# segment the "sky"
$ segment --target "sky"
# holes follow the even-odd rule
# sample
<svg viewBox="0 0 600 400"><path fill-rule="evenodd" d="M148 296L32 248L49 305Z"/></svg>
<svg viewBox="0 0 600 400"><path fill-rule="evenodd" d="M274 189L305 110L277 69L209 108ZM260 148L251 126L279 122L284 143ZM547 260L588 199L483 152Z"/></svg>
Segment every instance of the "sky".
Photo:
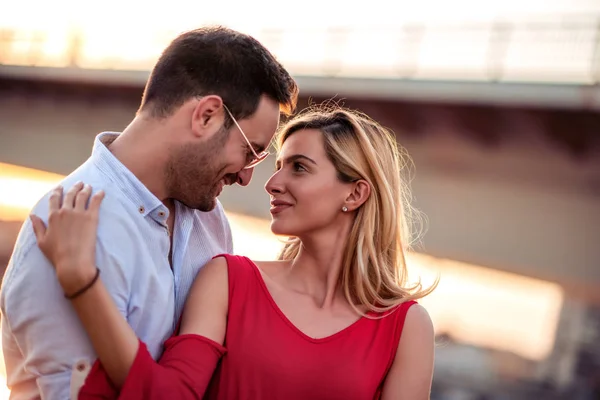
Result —
<svg viewBox="0 0 600 400"><path fill-rule="evenodd" d="M148 27L152 29L179 29L210 22L225 23L237 29L251 30L258 27L285 28L301 28L368 25L381 26L393 26L403 21L416 21L436 23L447 23L473 21L488 21L502 17L519 18L532 15L549 16L567 13L588 14L600 13L600 0L514 0L492 1L462 0L409 0L371 0L367 8L360 2L353 6L340 6L338 1L304 0L300 3L269 0L212 2L181 0L171 0L167 9L162 2L160 7L149 6L147 1L135 0L106 0L97 6L74 0L56 0L51 2L38 0L13 2L3 5L3 12L0 16L0 26L22 26L34 27L75 25L85 29L109 29Z"/></svg>
<svg viewBox="0 0 600 400"><path fill-rule="evenodd" d="M71 0L39 1L11 1L0 15L0 28L18 29L20 36L3 51L8 60L0 60L4 64L25 65L33 59L28 53L33 48L27 33L44 32L43 61L39 62L45 66L65 66L72 60L68 55L73 34L82 34L82 51L78 58L78 66L84 68L131 70L149 70L163 49L178 33L207 24L221 24L255 36L266 45L294 75L321 75L333 70L337 76L396 78L401 71L410 71L414 79L489 80L489 64L498 65L498 60L490 61L490 44L495 43L491 28L494 21L543 21L557 23L544 31L527 29L528 24L521 24L509 37L510 45L502 57L503 80L513 81L591 84L596 78L590 68L594 51L594 39L600 14L600 0L504 0L500 1L448 0L371 0L368 7L343 5L339 1L304 0L300 3L269 0L213 2L169 0L169 7L153 7L140 0L106 0L98 5ZM422 24L431 29L420 39L403 33L403 24ZM568 14L570 26L575 18L575 30L565 30L560 21ZM344 28L348 30L343 36L326 36L332 28ZM264 33L269 29L278 32L275 37ZM464 28L468 26L476 26L475 30Z"/></svg>

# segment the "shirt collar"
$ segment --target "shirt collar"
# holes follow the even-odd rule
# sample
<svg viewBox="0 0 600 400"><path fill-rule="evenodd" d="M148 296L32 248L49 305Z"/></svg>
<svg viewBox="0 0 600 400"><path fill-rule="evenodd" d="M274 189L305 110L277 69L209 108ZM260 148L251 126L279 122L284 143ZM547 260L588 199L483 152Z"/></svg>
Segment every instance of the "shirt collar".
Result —
<svg viewBox="0 0 600 400"><path fill-rule="evenodd" d="M93 147L91 159L94 165L114 184L119 188L122 192L133 204L137 208L137 212L144 216L151 214L156 214L157 219L165 220L168 215L168 208L128 169L113 155L107 146L115 140L119 135L119 133L113 132L103 132L96 136Z"/></svg>

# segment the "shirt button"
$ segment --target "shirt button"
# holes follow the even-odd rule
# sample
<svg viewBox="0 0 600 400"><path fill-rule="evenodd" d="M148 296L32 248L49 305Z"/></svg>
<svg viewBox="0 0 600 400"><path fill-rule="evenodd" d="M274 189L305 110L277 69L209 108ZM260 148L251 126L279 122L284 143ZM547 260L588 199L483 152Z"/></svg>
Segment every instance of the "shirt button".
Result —
<svg viewBox="0 0 600 400"><path fill-rule="evenodd" d="M87 364L85 362L81 361L77 363L75 367L77 371L82 372L86 370L87 368Z"/></svg>
<svg viewBox="0 0 600 400"><path fill-rule="evenodd" d="M163 211L159 211L158 214L160 217L165 217L165 212Z"/></svg>
<svg viewBox="0 0 600 400"><path fill-rule="evenodd" d="M139 213L143 214L145 212L145 208L142 206L140 206L139 209L138 208Z"/></svg>

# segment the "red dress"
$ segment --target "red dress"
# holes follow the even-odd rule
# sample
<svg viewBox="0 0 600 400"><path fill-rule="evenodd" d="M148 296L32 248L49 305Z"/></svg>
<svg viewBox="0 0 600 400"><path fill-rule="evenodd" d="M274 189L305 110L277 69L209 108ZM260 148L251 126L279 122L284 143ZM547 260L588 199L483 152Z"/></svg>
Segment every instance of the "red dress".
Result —
<svg viewBox="0 0 600 400"><path fill-rule="evenodd" d="M100 364L96 362L79 394L79 399L204 399L227 400L274 399L294 400L379 399L384 381L395 357L407 311L414 301L404 303L382 318L374 319L364 317L336 334L320 339L310 338L295 327L280 310L271 296L256 265L245 257L227 255L229 282L229 309L224 347L204 337L190 334L174 336L165 342L164 352L158 363L152 359L142 342L124 385L119 393L112 386Z"/></svg>

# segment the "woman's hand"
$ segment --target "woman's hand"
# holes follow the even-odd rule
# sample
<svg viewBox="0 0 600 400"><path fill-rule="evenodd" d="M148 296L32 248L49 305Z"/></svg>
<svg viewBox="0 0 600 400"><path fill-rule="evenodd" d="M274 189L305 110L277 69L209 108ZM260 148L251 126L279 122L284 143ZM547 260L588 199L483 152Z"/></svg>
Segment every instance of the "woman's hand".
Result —
<svg viewBox="0 0 600 400"><path fill-rule="evenodd" d="M105 192L100 191L91 196L92 188L82 183L77 183L66 193L63 200L63 189L59 186L52 191L49 200L49 215L47 228L41 219L34 215L30 215L39 248L54 266L59 281L66 295L75 293L90 282L96 274L95 257L99 209Z"/></svg>

